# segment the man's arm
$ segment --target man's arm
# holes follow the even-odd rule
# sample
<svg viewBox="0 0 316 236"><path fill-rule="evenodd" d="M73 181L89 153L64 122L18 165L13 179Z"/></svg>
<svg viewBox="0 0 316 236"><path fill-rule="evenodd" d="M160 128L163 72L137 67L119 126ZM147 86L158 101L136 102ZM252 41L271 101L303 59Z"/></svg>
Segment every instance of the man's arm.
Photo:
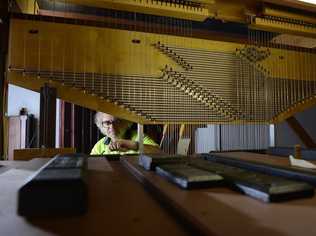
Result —
<svg viewBox="0 0 316 236"><path fill-rule="evenodd" d="M112 140L110 144L109 145L109 149L112 151L117 150L121 151L134 150L138 150L138 143L134 141L130 140L122 139L115 139L117 140Z"/></svg>
<svg viewBox="0 0 316 236"><path fill-rule="evenodd" d="M114 150L125 151L129 150L133 150L137 151L139 146L137 141L128 140L124 139L118 139L116 140L111 142L109 146L109 149L113 151ZM144 152L147 153L163 153L160 149L158 145L153 141L149 138L150 139L144 139Z"/></svg>

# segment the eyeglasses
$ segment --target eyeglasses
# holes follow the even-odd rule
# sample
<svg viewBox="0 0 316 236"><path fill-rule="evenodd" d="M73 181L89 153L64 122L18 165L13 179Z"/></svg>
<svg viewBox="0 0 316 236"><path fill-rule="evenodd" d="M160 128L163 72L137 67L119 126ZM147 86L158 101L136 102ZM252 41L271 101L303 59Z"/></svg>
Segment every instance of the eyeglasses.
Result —
<svg viewBox="0 0 316 236"><path fill-rule="evenodd" d="M117 120L110 120L106 121L102 121L101 124L104 128L107 128L111 126L112 125L116 125L121 121Z"/></svg>

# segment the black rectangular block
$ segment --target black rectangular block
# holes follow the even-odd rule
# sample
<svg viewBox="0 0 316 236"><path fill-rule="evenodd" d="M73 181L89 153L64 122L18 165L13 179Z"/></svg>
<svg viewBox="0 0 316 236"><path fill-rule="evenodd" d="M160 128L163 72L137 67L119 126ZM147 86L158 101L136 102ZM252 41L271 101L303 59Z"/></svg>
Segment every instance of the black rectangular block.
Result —
<svg viewBox="0 0 316 236"><path fill-rule="evenodd" d="M87 166L86 156L82 154L71 154L67 155L58 155L41 168L32 176L28 180L18 191L18 208L17 210L19 215L28 217L45 216L64 216L82 214L87 211L87 186L85 178L85 174Z"/></svg>
<svg viewBox="0 0 316 236"><path fill-rule="evenodd" d="M223 178L219 175L190 166L186 164L163 164L165 165L160 165L156 167L156 172L160 175L168 179L168 180L185 189L202 188L210 187L214 186L218 186L223 183Z"/></svg>

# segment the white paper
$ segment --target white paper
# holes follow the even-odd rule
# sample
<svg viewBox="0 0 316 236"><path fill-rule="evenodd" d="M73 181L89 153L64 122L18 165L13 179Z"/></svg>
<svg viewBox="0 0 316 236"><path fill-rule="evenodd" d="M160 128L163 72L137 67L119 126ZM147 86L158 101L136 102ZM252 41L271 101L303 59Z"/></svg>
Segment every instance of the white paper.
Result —
<svg viewBox="0 0 316 236"><path fill-rule="evenodd" d="M289 157L289 158L291 165L294 166L306 168L312 169L316 169L316 165L315 165L312 163L308 161L294 158L291 154Z"/></svg>

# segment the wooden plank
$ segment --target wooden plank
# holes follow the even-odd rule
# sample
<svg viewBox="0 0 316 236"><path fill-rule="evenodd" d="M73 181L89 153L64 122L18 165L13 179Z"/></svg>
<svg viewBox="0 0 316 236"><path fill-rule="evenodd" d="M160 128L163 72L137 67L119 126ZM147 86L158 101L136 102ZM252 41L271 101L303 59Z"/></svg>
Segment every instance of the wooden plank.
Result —
<svg viewBox="0 0 316 236"><path fill-rule="evenodd" d="M266 204L244 196L243 195L224 188L216 188L201 190L186 191L178 188L153 172L142 170L133 159L125 159L124 164L137 178L139 181L168 202L170 207L184 216L192 223L198 226L202 233L206 235L215 235L219 236L234 235L252 236L255 235L286 236L294 236L299 235L304 232L305 235L312 235L316 234L316 230L314 226L314 218L316 214L313 207L316 202L316 197L306 199L294 200L288 203L276 204Z"/></svg>
<svg viewBox="0 0 316 236"><path fill-rule="evenodd" d="M32 148L28 149L15 149L13 152L13 160L30 160L34 158L39 158L39 157L43 158L52 157L58 154L65 154L70 153L74 153L77 151L73 148Z"/></svg>
<svg viewBox="0 0 316 236"><path fill-rule="evenodd" d="M218 156L229 156L229 157L238 159L246 161L250 161L268 164L284 167L290 167L291 165L288 157L282 157L274 155L270 155L257 153L247 152L222 152L220 153L213 153L216 154ZM312 162L316 165L316 161L310 161Z"/></svg>
<svg viewBox="0 0 316 236"><path fill-rule="evenodd" d="M0 1L0 159L2 159L5 153L4 146L4 142L5 144L4 138L6 138L4 134L5 133L4 128L4 117L6 100L7 100L6 96L7 86L5 82L6 60L8 49L9 28L8 9L8 1Z"/></svg>
<svg viewBox="0 0 316 236"><path fill-rule="evenodd" d="M9 160L13 160L14 154L14 150L16 149L20 149L21 147L21 121L19 116L12 116L14 117L9 117L8 121L8 129L9 127L8 134L8 145L8 154L7 159Z"/></svg>
<svg viewBox="0 0 316 236"><path fill-rule="evenodd" d="M164 177L181 188L187 189L200 188L204 188L218 186L222 184L223 186L223 177L217 174L212 173L198 168L193 167L187 164L167 164L163 165L156 166L156 173Z"/></svg>
<svg viewBox="0 0 316 236"><path fill-rule="evenodd" d="M313 139L299 122L294 116L287 118L286 121L289 126L295 133L307 148L316 148L316 144Z"/></svg>

